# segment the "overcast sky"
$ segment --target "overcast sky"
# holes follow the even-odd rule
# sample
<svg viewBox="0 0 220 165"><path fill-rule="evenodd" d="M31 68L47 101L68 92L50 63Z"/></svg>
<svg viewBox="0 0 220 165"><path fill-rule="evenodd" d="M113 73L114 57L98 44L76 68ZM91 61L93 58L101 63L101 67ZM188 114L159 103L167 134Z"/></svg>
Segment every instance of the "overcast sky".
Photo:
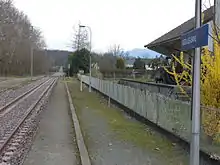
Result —
<svg viewBox="0 0 220 165"><path fill-rule="evenodd" d="M48 48L53 49L71 50L71 38L73 35L73 27L78 25L79 20L82 24L91 26L93 36L92 37L93 41L92 48L96 51L106 51L110 45L116 44L120 44L123 48L127 50L135 48L143 48L144 45L150 42L194 16L194 12L195 0L14 0L14 5L28 15L34 26L39 27L43 33L44 37L45 37Z"/></svg>

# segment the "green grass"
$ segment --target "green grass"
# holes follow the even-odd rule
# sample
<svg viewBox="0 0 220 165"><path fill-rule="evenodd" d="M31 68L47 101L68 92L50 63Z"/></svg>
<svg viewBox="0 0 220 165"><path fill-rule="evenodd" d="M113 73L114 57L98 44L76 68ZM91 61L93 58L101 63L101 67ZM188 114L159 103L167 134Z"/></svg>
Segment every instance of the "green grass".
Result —
<svg viewBox="0 0 220 165"><path fill-rule="evenodd" d="M121 140L129 142L137 146L147 149L161 157L162 157L170 163L168 164L179 164L179 162L185 162L181 164L187 164L186 162L188 157L181 147L174 145L165 137L154 131L147 126L139 122L133 121L127 118L121 110L115 107L108 107L106 101L98 94L94 92L89 93L86 87L81 93L79 90L79 84L76 79L73 79L72 82L68 81L68 85L70 89L70 93L71 93L74 105L76 108L77 114L80 120L80 112L82 108L88 107L92 110L98 115L106 120L110 127L112 131L114 131L117 137ZM88 140L88 137L85 138Z"/></svg>

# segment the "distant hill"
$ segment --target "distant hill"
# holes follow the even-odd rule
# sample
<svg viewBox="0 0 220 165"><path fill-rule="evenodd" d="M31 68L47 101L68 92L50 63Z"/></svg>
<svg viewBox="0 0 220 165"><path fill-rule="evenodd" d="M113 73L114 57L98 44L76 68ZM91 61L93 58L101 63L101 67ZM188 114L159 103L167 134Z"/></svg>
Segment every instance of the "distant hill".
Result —
<svg viewBox="0 0 220 165"><path fill-rule="evenodd" d="M125 59L125 64L128 65L133 65L135 61L136 57L129 57ZM143 62L144 60L145 64L149 64L152 60L152 58L141 58Z"/></svg>
<svg viewBox="0 0 220 165"><path fill-rule="evenodd" d="M68 51L56 50L45 50L47 51L47 55L48 55L51 61L53 66L66 66L68 62L68 56L73 52Z"/></svg>
<svg viewBox="0 0 220 165"><path fill-rule="evenodd" d="M149 58L151 59L157 57L155 56L160 56L160 54L154 51L147 49L136 48L134 49L126 52L130 53L129 54L129 56L137 58L137 57L144 58Z"/></svg>
<svg viewBox="0 0 220 165"><path fill-rule="evenodd" d="M51 62L52 66L67 66L68 60L68 56L74 52L69 51L55 50L46 50ZM147 61L148 60L154 58L157 56L160 56L160 54L155 52L148 49L144 49L136 48L134 49L126 52L130 53L129 54L129 59L126 60L128 60L127 63L132 63L133 65L134 60L139 57L145 60L146 63ZM107 58L106 56L105 58Z"/></svg>

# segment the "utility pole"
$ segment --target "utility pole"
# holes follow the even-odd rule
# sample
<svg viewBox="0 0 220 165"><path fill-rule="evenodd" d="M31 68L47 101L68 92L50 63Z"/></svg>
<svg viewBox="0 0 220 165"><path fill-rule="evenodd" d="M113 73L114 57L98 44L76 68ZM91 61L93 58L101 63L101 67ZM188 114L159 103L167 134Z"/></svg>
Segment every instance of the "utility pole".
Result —
<svg viewBox="0 0 220 165"><path fill-rule="evenodd" d="M193 94L192 113L192 131L190 147L190 165L199 165L200 155L200 75L201 55L201 48L199 47L200 48L195 48L194 62L193 83ZM201 27L201 2L202 4L201 0L196 0L195 11L195 21L196 29Z"/></svg>
<svg viewBox="0 0 220 165"><path fill-rule="evenodd" d="M30 51L31 55L30 53L31 58L30 56L31 62L30 60L31 64L30 72L31 74L31 81L33 78L33 47L31 43L31 48L30 49L31 53Z"/></svg>
<svg viewBox="0 0 220 165"><path fill-rule="evenodd" d="M48 73L46 73L48 77L49 75L49 66L50 66L48 62L47 67L46 71L47 70L46 72ZM48 58L47 51L46 47L44 50L44 52L46 59Z"/></svg>
<svg viewBox="0 0 220 165"><path fill-rule="evenodd" d="M90 85L89 83L89 92L91 92L91 79L92 75L91 74L92 70L92 66L91 65L92 65L91 60L92 62L91 58L91 54L92 44L91 46L92 42L92 32L90 27L88 27L90 32L90 57L89 55L90 59L90 62L89 60L90 65L89 66L90 66L90 70L88 71L90 72L89 81Z"/></svg>
<svg viewBox="0 0 220 165"><path fill-rule="evenodd" d="M31 39L30 46L30 67L31 81L33 78L33 50L34 52L33 48L32 41ZM32 25L31 28L32 33L34 29Z"/></svg>

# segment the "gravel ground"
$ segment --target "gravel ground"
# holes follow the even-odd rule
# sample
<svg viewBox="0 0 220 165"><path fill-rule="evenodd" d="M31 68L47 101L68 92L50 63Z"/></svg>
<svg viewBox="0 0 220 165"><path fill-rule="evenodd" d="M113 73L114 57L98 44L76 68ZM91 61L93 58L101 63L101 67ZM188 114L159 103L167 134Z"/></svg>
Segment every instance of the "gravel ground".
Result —
<svg viewBox="0 0 220 165"><path fill-rule="evenodd" d="M47 79L49 78L44 78L42 79L41 79L27 85L25 85L20 88L13 90L15 89L10 89L4 92L1 92L0 95L0 107L5 105L20 95L24 93L28 90L38 85L43 82Z"/></svg>
<svg viewBox="0 0 220 165"><path fill-rule="evenodd" d="M8 88L12 88L13 86L13 88L18 87L24 83L29 82L27 81L31 81L30 78L26 77L27 78L16 78L10 77L8 78L2 79L3 81L0 80L0 91L3 91ZM34 81L39 79L43 77L34 77L33 79Z"/></svg>
<svg viewBox="0 0 220 165"><path fill-rule="evenodd" d="M6 78L4 78L0 77L0 83L6 80Z"/></svg>
<svg viewBox="0 0 220 165"><path fill-rule="evenodd" d="M24 159L30 148L34 137L36 134L36 133L38 126L39 121L42 113L41 112L46 109L47 104L52 88L50 88L50 89L47 93L41 100L37 105L33 111L32 110L31 114L22 125L18 130L10 141L6 148L4 149L5 153L9 153L11 152L14 154L10 156L10 160L6 163L10 163L12 165L16 165L23 164ZM19 144L20 145L16 146L12 144L17 142L18 143L19 141ZM11 150L11 149L13 145L16 149ZM1 159L1 154L0 156L0 161Z"/></svg>
<svg viewBox="0 0 220 165"><path fill-rule="evenodd" d="M73 130L71 118L69 114L69 110L68 101L66 96L66 92L63 83L59 82L55 88L51 98L49 102L48 108L45 112L40 122L39 130L31 150L24 163L24 165L75 165L79 164L78 151L75 142L75 135Z"/></svg>
<svg viewBox="0 0 220 165"><path fill-rule="evenodd" d="M50 82L53 82L50 79L45 85L35 92L30 96L26 98L20 103L14 107L8 112L4 115L0 116L0 126L1 124L0 131L0 140L2 140L9 132L10 134L10 130L13 130L17 125L17 124L19 121L24 115L29 107L38 99L40 95L46 88Z"/></svg>

